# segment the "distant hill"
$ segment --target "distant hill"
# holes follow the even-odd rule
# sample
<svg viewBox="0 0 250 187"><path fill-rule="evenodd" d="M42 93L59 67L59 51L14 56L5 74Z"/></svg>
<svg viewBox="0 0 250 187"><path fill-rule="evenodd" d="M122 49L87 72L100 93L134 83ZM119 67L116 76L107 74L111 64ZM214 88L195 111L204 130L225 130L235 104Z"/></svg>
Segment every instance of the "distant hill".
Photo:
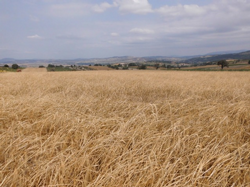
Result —
<svg viewBox="0 0 250 187"><path fill-rule="evenodd" d="M12 58L2 58L4 59L0 59L0 63L10 63L16 60Z"/></svg>
<svg viewBox="0 0 250 187"><path fill-rule="evenodd" d="M226 54L239 53L246 51L248 50L232 50L230 51L221 51L211 52L204 55L217 55Z"/></svg>
<svg viewBox="0 0 250 187"><path fill-rule="evenodd" d="M120 56L113 56L115 57L105 58L94 58L90 59L80 60L77 62L75 62L79 65L92 64L106 64L123 63L141 63L151 61L180 61L184 59L180 58L171 57L161 56L156 56L140 57L124 56L118 57Z"/></svg>
<svg viewBox="0 0 250 187"><path fill-rule="evenodd" d="M224 59L250 59L250 51L244 51L246 52L234 53L227 54L213 55L207 55L198 57L185 60L182 62L189 63L202 63L207 62L218 61Z"/></svg>
<svg viewBox="0 0 250 187"><path fill-rule="evenodd" d="M60 65L83 65L104 64L127 63L134 63L159 62L167 63L172 62L195 63L200 63L216 61L224 59L250 59L250 51L247 51L238 53L220 54L213 54L215 55L209 54L205 55L187 56L174 57L164 56L148 56L144 57L122 56L115 56L107 58L92 58L88 59L84 58L78 58L69 60L59 59L21 59L23 60L18 59L8 58L0 59L0 64L12 64L16 63L21 65L32 66L45 65L45 66L49 64Z"/></svg>

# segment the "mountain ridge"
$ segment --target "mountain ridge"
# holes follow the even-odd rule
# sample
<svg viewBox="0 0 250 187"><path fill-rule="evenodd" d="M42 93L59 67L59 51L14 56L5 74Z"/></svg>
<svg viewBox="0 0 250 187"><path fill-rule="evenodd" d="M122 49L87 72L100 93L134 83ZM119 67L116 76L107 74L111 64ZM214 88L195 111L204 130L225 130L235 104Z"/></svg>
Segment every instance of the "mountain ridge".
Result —
<svg viewBox="0 0 250 187"><path fill-rule="evenodd" d="M250 50L249 50L247 51L246 51L238 53L221 54L219 55L205 55L198 57L185 60L183 61L186 63L201 63L214 61L233 59L250 59Z"/></svg>
<svg viewBox="0 0 250 187"><path fill-rule="evenodd" d="M76 64L80 65L99 64L103 64L124 63L135 63L153 61L163 61L161 62L168 61L180 62L189 63L200 63L207 62L216 61L224 59L250 59L250 50L249 50L238 53L218 54L213 55L211 54L200 55L173 57L175 56L147 56L143 57L125 56L116 56L104 58L83 58L67 59L69 60L63 59L22 59L6 58L0 59L0 64L4 64L4 63L8 64L12 63L25 64L50 64L48 63L54 64L71 65Z"/></svg>

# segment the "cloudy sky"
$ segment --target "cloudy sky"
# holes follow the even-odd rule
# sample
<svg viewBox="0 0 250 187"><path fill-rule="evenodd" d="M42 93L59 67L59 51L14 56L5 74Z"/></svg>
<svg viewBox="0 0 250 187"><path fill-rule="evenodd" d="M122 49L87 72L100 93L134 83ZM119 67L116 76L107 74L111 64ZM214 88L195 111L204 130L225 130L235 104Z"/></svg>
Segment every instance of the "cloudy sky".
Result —
<svg viewBox="0 0 250 187"><path fill-rule="evenodd" d="M250 49L250 0L0 0L0 58L41 58L45 59L50 58L62 59L85 58L120 56L155 56L188 55L205 54L211 52L220 51Z"/></svg>

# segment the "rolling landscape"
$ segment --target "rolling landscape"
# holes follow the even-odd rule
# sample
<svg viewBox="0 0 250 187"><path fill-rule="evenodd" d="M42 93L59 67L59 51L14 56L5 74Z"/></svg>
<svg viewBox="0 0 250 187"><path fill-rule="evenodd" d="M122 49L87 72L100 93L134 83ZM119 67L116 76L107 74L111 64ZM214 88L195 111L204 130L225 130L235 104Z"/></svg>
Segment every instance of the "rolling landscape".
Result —
<svg viewBox="0 0 250 187"><path fill-rule="evenodd" d="M48 59L41 59L39 60L35 59L21 60L10 58L0 59L0 70L13 71L11 68L5 68L2 66L7 65L10 67L14 64L18 64L21 68L32 67L47 67L47 71L64 71L87 70L109 70L116 69L129 70L140 69L141 64L146 66L145 70L146 69L151 70L160 68L162 70L169 70L204 71L216 71L221 70L221 67L217 65L217 62L221 60L227 60L229 66L223 70L226 71L246 71L250 70L250 51L244 51L239 53L219 54L214 54L194 56L172 57L161 56L141 57L130 57L128 56L104 58L92 59L82 59L64 60L56 59L52 60ZM51 65L52 67L48 67Z"/></svg>
<svg viewBox="0 0 250 187"><path fill-rule="evenodd" d="M0 152L0 187L250 187L250 13L250 0L210 0L204 1L192 0L164 1L142 0L22 0L16 1L0 0Z"/></svg>
<svg viewBox="0 0 250 187"><path fill-rule="evenodd" d="M153 56L145 57L119 56L115 57L103 58L77 59L66 60L60 59L22 59L6 58L0 59L0 64L6 64L10 65L16 63L14 64L19 64L25 67L26 66L32 66L37 67L40 65L46 65L50 64L59 65L88 65L101 64L105 65L108 64L127 63L125 64L134 63L138 63L159 62L169 64L171 64L171 62L178 63L192 64L196 64L219 61L223 59L234 60L239 60L237 59L245 60L250 59L250 51L246 51L248 50L238 53L216 54L203 55L189 56L182 56L178 57L170 56ZM222 52L217 52L220 53Z"/></svg>

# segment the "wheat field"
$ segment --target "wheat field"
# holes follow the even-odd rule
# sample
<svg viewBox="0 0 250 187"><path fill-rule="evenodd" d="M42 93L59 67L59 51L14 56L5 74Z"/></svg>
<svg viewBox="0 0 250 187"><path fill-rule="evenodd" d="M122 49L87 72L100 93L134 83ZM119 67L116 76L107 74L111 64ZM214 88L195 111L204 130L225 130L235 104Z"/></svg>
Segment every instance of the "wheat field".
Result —
<svg viewBox="0 0 250 187"><path fill-rule="evenodd" d="M23 186L55 187L70 186L104 186L108 187L117 186L135 187L144 186L192 187L196 186L213 187L240 186L245 187L250 186L250 74L246 72L191 72L157 71L88 71L83 72L39 72L5 73L0 74L0 186L6 187Z"/></svg>

